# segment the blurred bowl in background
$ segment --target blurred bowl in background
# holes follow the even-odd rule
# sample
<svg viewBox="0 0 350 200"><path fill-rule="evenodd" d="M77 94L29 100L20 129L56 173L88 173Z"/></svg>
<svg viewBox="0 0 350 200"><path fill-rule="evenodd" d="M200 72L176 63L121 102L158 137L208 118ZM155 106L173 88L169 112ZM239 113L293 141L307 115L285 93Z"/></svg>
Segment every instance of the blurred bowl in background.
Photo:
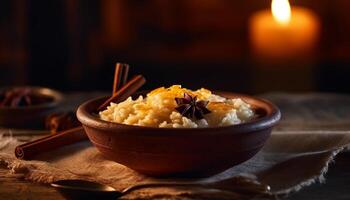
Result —
<svg viewBox="0 0 350 200"><path fill-rule="evenodd" d="M12 86L0 88L0 126L7 128L44 128L45 117L57 110L63 99L63 94L55 90L49 88L33 86ZM13 96L10 101L16 101L18 102L9 103L4 106L5 93L7 93L11 91ZM25 102L20 103L24 101L28 101L32 103Z"/></svg>

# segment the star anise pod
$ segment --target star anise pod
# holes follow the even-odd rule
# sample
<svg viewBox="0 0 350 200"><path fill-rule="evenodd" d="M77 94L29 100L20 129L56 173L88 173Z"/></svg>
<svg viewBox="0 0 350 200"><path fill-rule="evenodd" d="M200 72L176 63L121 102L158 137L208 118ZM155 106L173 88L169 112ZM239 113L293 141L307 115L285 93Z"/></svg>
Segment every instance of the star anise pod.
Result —
<svg viewBox="0 0 350 200"><path fill-rule="evenodd" d="M197 101L197 96L193 97L187 93L184 93L184 98L175 98L175 100L178 106L175 109L183 116L189 118L194 118L199 119L197 120L203 119L205 114L211 113L211 111L206 108L209 102L207 101L201 100Z"/></svg>

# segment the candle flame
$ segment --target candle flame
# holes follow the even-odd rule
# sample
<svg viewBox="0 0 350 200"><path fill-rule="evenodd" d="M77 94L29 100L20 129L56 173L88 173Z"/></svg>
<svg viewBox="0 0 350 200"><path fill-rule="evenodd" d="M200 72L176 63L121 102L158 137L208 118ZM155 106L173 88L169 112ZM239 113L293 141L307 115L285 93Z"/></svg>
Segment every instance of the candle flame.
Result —
<svg viewBox="0 0 350 200"><path fill-rule="evenodd" d="M290 22L291 14L291 8L288 0L272 0L271 6L272 14L275 20L282 25L286 25Z"/></svg>

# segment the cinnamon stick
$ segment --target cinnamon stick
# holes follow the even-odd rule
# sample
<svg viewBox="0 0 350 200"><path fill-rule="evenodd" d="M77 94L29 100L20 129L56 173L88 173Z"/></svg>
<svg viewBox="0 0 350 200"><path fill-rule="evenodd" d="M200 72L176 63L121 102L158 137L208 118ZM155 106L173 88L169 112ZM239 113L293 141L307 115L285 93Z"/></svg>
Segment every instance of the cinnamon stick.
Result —
<svg viewBox="0 0 350 200"><path fill-rule="evenodd" d="M129 66L128 64L124 64L124 65L121 78L122 78L121 81L122 81L121 86L125 85L127 82L129 71ZM118 88L119 90L119 87Z"/></svg>
<svg viewBox="0 0 350 200"><path fill-rule="evenodd" d="M113 90L112 95L116 93L121 86L126 84L129 70L129 66L128 64L116 63L115 70L114 80L113 85Z"/></svg>
<svg viewBox="0 0 350 200"><path fill-rule="evenodd" d="M97 111L101 111L105 109L111 102L122 101L126 99L126 98L130 96L134 93L146 82L145 78L141 75L137 75L128 82L122 87L114 94L102 104L100 105L102 106L98 107Z"/></svg>
<svg viewBox="0 0 350 200"><path fill-rule="evenodd" d="M17 158L23 159L27 160L32 158L36 155L41 153L50 151L66 145L72 144L83 140L87 139L87 137L82 126L79 127L75 128L48 136L34 141L17 146L15 150L15 154ZM110 98L105 101L97 110L102 110L113 101L122 101L124 100L138 90L145 82L145 78L139 74L133 78L122 87Z"/></svg>
<svg viewBox="0 0 350 200"><path fill-rule="evenodd" d="M46 152L51 151L60 147L71 144L87 139L87 137L82 126L79 126L79 127L71 129L55 134L51 135L20 145L15 148L15 154L17 158L21 159L25 159L25 160L33 158L36 155L42 152Z"/></svg>
<svg viewBox="0 0 350 200"><path fill-rule="evenodd" d="M120 63L116 63L115 70L114 78L113 87L112 96L117 91L121 83L121 76L123 69L122 71L123 65Z"/></svg>

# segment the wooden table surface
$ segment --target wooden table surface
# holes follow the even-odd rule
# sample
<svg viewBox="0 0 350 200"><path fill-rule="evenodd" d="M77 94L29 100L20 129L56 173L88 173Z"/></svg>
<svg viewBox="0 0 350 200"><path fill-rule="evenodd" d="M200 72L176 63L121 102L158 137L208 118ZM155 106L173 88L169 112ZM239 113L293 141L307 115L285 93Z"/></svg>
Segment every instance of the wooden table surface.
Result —
<svg viewBox="0 0 350 200"><path fill-rule="evenodd" d="M263 97L271 100L279 106L282 112L282 120L276 129L281 131L286 130L350 130L350 95L324 94L296 94L272 93L263 95ZM326 182L322 184L317 183L303 189L297 193L293 194L286 198L291 200L328 199L340 200L341 199L350 199L350 152L344 152L336 157L335 162L332 163L326 176ZM0 200L4 199L8 200L15 199L39 199L37 200L63 199L63 197L52 188L46 185L35 183L31 183L21 179L7 176L10 172L2 167L0 162ZM65 105L65 109L72 109L82 101L93 96L99 96L101 93L77 93L69 96L69 103Z"/></svg>

